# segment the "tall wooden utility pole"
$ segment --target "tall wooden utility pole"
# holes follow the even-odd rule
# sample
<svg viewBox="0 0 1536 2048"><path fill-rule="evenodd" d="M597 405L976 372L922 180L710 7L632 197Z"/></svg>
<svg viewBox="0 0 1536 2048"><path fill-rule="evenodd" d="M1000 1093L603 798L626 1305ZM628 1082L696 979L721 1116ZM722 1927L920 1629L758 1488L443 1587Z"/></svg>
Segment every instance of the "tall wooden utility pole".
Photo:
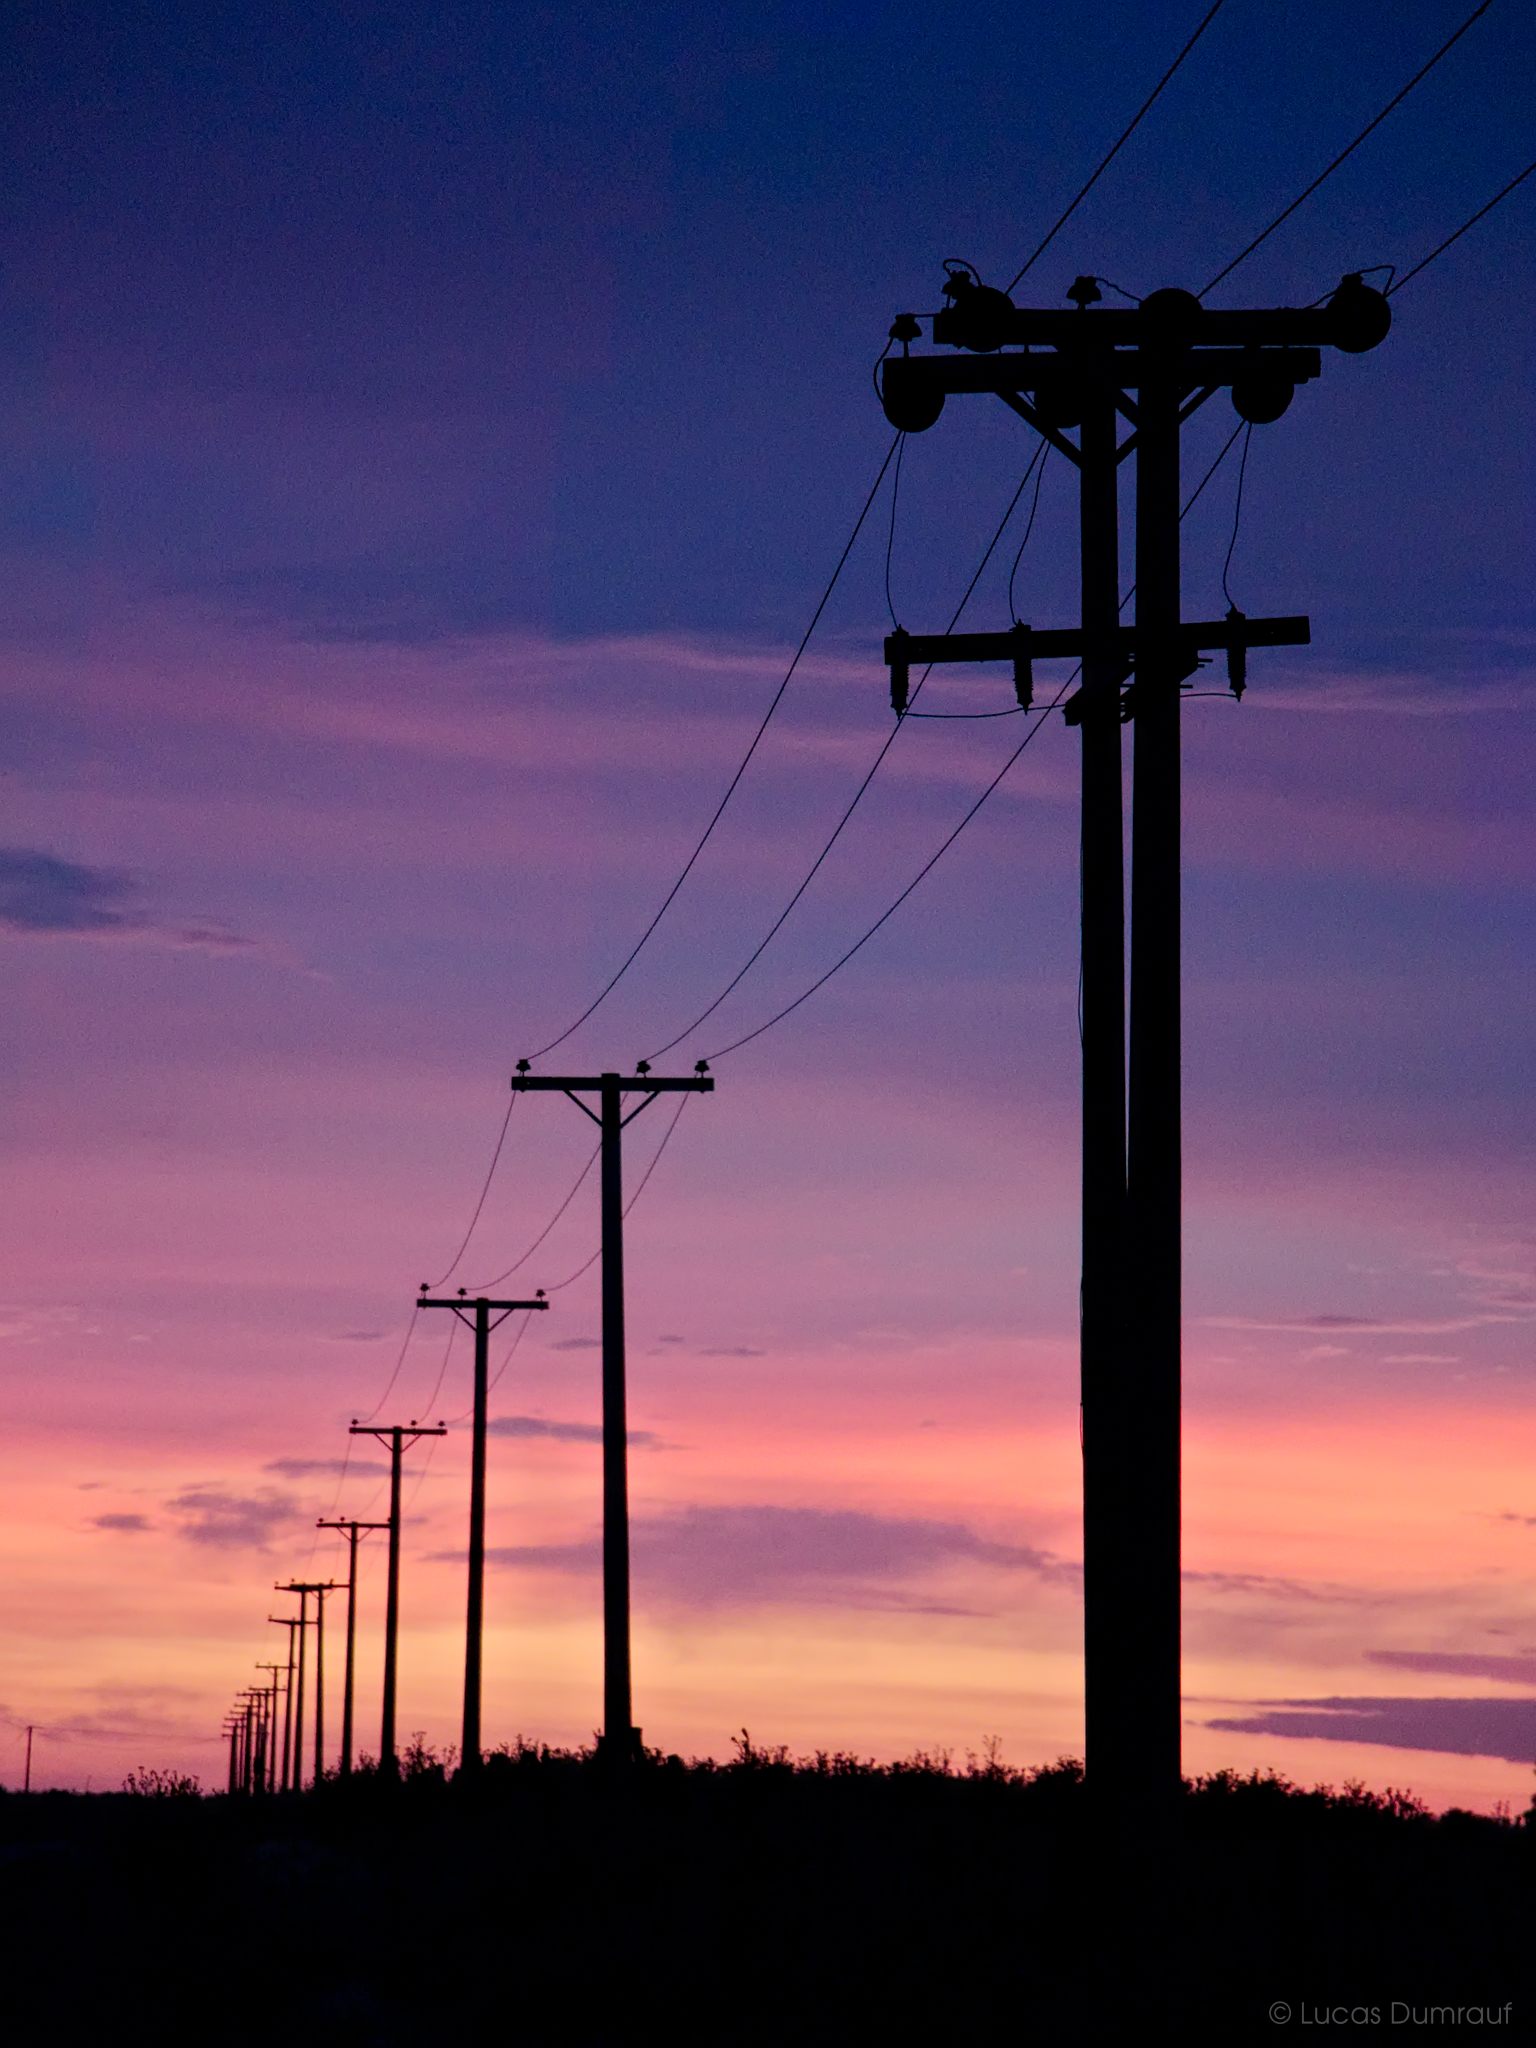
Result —
<svg viewBox="0 0 1536 2048"><path fill-rule="evenodd" d="M1063 708L1083 732L1083 967L1082 1400L1084 1495L1086 1753L1090 1786L1099 1809L1145 1831L1171 1815L1181 1779L1180 1671L1181 1147L1180 1089L1179 732L1181 690L1206 650L1225 650L1233 693L1241 695L1248 647L1306 640L1306 621L1228 619L1191 626L1180 619L1179 438L1183 422L1221 388L1251 425L1280 418L1299 384L1319 375L1323 346L1357 354L1380 343L1391 324L1385 297L1349 275L1322 308L1213 312L1183 290L1159 290L1129 309L1094 309L1101 293L1091 277L1073 283L1073 309L1016 309L1006 296L955 270L944 288L950 305L932 319L933 342L961 354L910 355L921 325L903 314L890 331L905 353L882 364L881 398L890 423L906 433L931 428L951 394L998 395L1080 469L1081 627L1077 634L1010 634L945 636L947 643L1004 642L992 652L934 652L912 635L887 642L897 706L904 709L906 669L920 659L1024 659L1072 652L1083 661L1083 689ZM1129 1080L1126 1067L1119 723L1135 720ZM1118 463L1136 455L1136 624L1118 626Z"/></svg>
<svg viewBox="0 0 1536 2048"><path fill-rule="evenodd" d="M520 1060L511 1083L513 1090L562 1092L599 1127L601 1136L601 1214L604 1724L598 1750L610 1766L621 1766L639 1756L642 1732L633 1725L630 1611L630 1565L627 1466L627 1389L623 1239L622 1130L662 1093L712 1092L715 1084L702 1060L691 1077L654 1077L643 1060L633 1078L612 1072L580 1077L533 1076L528 1060ZM581 1097L595 1094L599 1107L595 1113ZM625 1095L641 1098L626 1112Z"/></svg>
<svg viewBox="0 0 1536 2048"><path fill-rule="evenodd" d="M380 1750L380 1771L390 1779L399 1774L396 1735L396 1706L398 1659L402 1467L404 1446L426 1436L445 1436L445 1426L412 1424L380 1427L352 1422L349 1434L372 1436L390 1452L390 1496L388 1564Z"/></svg>
<svg viewBox="0 0 1536 2048"><path fill-rule="evenodd" d="M347 1607L341 1756L340 1771L343 1778L351 1775L353 1763L356 1595L358 1542L362 1534L390 1528L388 1523L369 1523L356 1520L319 1518L316 1525L320 1529L330 1528L344 1532L348 1539Z"/></svg>
<svg viewBox="0 0 1536 2048"><path fill-rule="evenodd" d="M532 1300L506 1301L467 1297L467 1290L459 1290L458 1298L428 1298L427 1283L422 1283L417 1310L444 1309L454 1313L474 1334L473 1394L465 1668L460 1769L472 1775L482 1761L481 1714L484 1595L489 1338L512 1312L548 1310L549 1304L541 1292Z"/></svg>

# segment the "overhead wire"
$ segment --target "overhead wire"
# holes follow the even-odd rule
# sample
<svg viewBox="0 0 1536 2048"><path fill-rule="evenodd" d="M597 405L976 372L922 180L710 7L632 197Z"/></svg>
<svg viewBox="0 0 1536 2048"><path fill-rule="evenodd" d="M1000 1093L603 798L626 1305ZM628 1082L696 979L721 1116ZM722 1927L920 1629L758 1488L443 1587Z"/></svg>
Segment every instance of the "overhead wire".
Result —
<svg viewBox="0 0 1536 2048"><path fill-rule="evenodd" d="M1088 179L1010 281L1005 289L1010 294L1052 242L1109 167L1194 48L1221 8L1224 0L1215 0L1130 121Z"/></svg>
<svg viewBox="0 0 1536 2048"><path fill-rule="evenodd" d="M1195 295L1202 299L1250 256L1319 189L1437 66L1456 44L1492 6L1493 0L1481 1L1432 55L1392 97L1343 150L1339 152L1315 178Z"/></svg>
<svg viewBox="0 0 1536 2048"><path fill-rule="evenodd" d="M485 1205L506 1138L512 1112L519 1098L516 1092L510 1094L489 1165L470 1221L453 1259L441 1275L427 1284L432 1287L441 1286L449 1280L463 1258Z"/></svg>
<svg viewBox="0 0 1536 2048"><path fill-rule="evenodd" d="M1232 527L1223 565L1221 580L1223 593L1229 607L1236 607L1229 586L1229 574L1240 529L1246 471L1252 441L1253 425L1251 421L1245 423L1247 430L1243 440L1235 497Z"/></svg>
<svg viewBox="0 0 1536 2048"><path fill-rule="evenodd" d="M1489 200L1417 263L1388 285L1386 296L1392 296L1432 263L1536 171L1535 160L1518 173Z"/></svg>
<svg viewBox="0 0 1536 2048"><path fill-rule="evenodd" d="M1058 705L1080 670L1075 668L988 784L933 853L875 922L810 986L756 1028L706 1056L711 1064L757 1039L798 1010L860 952L913 893L991 797ZM1179 512L1180 521L1187 517L1235 443L1245 423L1239 422ZM1133 583L1120 601L1122 611L1136 590Z"/></svg>
<svg viewBox="0 0 1536 2048"><path fill-rule="evenodd" d="M645 1056L651 1060L661 1057L686 1039L726 1000L760 958L794 910L839 839L896 740L905 718L915 716L974 716L979 714L915 714L909 709L889 730L832 832L782 910L734 977L719 991L710 1004L664 1044ZM953 629L967 607L1023 495L1046 444L1042 442L1029 461L965 591L951 615L946 631ZM911 692L914 703L931 673L932 664L928 664Z"/></svg>
<svg viewBox="0 0 1536 2048"><path fill-rule="evenodd" d="M517 1259L496 1276L471 1288L471 1294L479 1294L499 1285L524 1266L547 1238L565 1214L600 1156L602 1143L600 1139L589 1156L572 1186L548 1222Z"/></svg>
<svg viewBox="0 0 1536 2048"><path fill-rule="evenodd" d="M892 440L798 646L716 808L658 908L623 961L596 996L565 1029L536 1049L531 1058L540 1058L560 1045L594 1014L622 980L667 913L709 841L754 756L833 593L902 439L899 433Z"/></svg>
<svg viewBox="0 0 1536 2048"><path fill-rule="evenodd" d="M887 607L893 628L900 628L892 597L891 574L902 466L908 435L902 431L898 436L898 444L895 467L893 472L889 522L884 568L884 584Z"/></svg>
<svg viewBox="0 0 1536 2048"><path fill-rule="evenodd" d="M680 1091L678 1102L671 1119L640 1181L623 1207L622 1216L626 1221L638 1202L661 1159L688 1103L692 1098L692 1090ZM600 1256L602 1248L600 1244L566 1279L553 1283L545 1289L546 1295L562 1291L584 1275Z"/></svg>

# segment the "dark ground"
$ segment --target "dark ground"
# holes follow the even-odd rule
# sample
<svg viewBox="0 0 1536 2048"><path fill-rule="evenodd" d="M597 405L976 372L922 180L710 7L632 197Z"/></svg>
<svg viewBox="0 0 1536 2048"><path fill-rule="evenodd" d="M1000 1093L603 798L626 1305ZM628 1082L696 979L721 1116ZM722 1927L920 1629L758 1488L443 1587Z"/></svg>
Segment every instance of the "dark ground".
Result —
<svg viewBox="0 0 1536 2048"><path fill-rule="evenodd" d="M490 1759L473 1795L417 1754L415 1773L394 1789L364 1777L292 1800L151 1795L0 1795L0 1921L11 1951L0 2017L10 2042L327 2042L338 2048L477 2042L604 2048L619 2043L1118 2041L1163 2038L1159 2007L1174 1999L1183 2021L1167 2038L1242 2043L1333 2024L1352 2039L1377 2031L1400 2040L1441 2032L1532 2038L1536 1825L1424 1813L1371 1795L1300 1793L1276 1780L1206 1779L1185 1795L1182 1853L1134 1883L1135 1915L1117 1926L1115 1871L1091 1852L1078 1771L867 1767L839 1757L799 1765L749 1747L728 1767L654 1759L617 1788L587 1759L527 1750ZM1487 2021L1392 2020L1392 2001L1409 2008L1476 2006ZM1323 2014L1337 2007L1378 2009L1381 2027Z"/></svg>

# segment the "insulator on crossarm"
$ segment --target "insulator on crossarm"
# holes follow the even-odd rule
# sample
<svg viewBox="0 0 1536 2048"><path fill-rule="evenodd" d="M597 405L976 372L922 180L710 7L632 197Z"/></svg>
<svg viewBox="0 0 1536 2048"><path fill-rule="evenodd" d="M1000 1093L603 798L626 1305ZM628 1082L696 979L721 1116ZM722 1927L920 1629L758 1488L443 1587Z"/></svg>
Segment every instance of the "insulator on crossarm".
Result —
<svg viewBox="0 0 1536 2048"><path fill-rule="evenodd" d="M1013 676L1017 700L1020 707L1027 710L1032 706L1034 695L1032 656L1029 640L1029 627L1015 624L1014 633L1015 649L1013 661Z"/></svg>
<svg viewBox="0 0 1536 2048"><path fill-rule="evenodd" d="M1227 612L1225 617L1234 630L1226 648L1227 674L1230 688L1234 697L1240 701L1247 684L1246 662L1247 644L1240 631L1246 623L1246 614L1233 605Z"/></svg>
<svg viewBox="0 0 1536 2048"><path fill-rule="evenodd" d="M910 690L910 663L906 656L905 645L909 637L903 629L897 628L887 639L886 651L890 674L892 708L898 717L904 715L908 707Z"/></svg>

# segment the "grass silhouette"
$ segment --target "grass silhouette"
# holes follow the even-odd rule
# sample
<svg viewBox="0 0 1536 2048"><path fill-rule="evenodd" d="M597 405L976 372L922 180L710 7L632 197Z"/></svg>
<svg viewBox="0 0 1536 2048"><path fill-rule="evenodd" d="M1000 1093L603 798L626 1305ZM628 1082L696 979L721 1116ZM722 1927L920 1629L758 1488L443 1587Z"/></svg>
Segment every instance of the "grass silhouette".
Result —
<svg viewBox="0 0 1536 2048"><path fill-rule="evenodd" d="M651 1752L616 1783L591 1752L520 1741L489 1753L472 1781L417 1735L392 1785L370 1767L285 1799L204 1796L177 1774L133 1773L124 1794L0 1796L0 1910L25 1969L12 1973L11 2038L68 2041L131 2028L131 2038L269 2041L277 2007L286 2039L391 2048L490 2036L516 2044L739 2043L1103 2039L1111 1994L1149 2011L1169 2002L1222 2041L1275 2038L1269 2007L1503 2006L1528 2014L1536 1821L1428 1811L1407 1793L1299 1787L1274 1774L1218 1772L1186 1784L1178 1867L1157 1874L1168 1939L1136 1966L1156 1981L1123 1981L1135 1936L1102 1910L1109 1882L1076 1760L1019 1770L988 1745L958 1763L944 1751L883 1765L840 1751L797 1757L740 1733L726 1763Z"/></svg>

